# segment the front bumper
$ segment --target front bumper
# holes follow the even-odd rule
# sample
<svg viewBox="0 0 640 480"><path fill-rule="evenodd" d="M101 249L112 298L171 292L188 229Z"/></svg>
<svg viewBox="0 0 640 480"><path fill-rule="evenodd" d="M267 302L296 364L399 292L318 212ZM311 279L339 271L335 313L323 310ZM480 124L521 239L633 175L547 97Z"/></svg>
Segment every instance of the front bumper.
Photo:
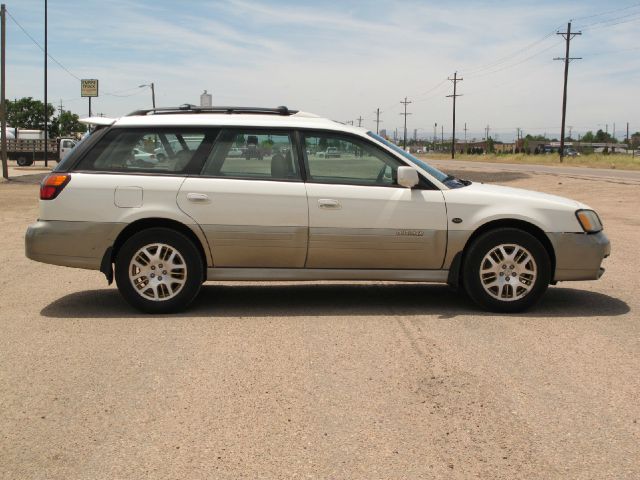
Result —
<svg viewBox="0 0 640 480"><path fill-rule="evenodd" d="M610 243L608 237L602 232L594 234L578 233L547 233L555 251L556 265L553 281L595 280L600 278L605 271L601 266L602 260L610 255Z"/></svg>
<svg viewBox="0 0 640 480"><path fill-rule="evenodd" d="M104 253L114 242L117 236L126 225L121 223L83 222L61 221L46 221L40 220L28 227L25 237L25 253L28 258L40 262L57 265L88 269L99 270Z"/></svg>

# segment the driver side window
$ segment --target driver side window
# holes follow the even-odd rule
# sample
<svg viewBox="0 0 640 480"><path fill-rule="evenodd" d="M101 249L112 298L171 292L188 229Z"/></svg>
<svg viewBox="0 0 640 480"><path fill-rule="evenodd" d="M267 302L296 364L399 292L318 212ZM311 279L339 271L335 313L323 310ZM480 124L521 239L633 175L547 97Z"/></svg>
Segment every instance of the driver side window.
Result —
<svg viewBox="0 0 640 480"><path fill-rule="evenodd" d="M368 185L375 186L392 186L397 184L397 169L400 164L396 159L367 142L354 137L322 132L304 134L305 156L309 177L309 181L321 183Z"/></svg>

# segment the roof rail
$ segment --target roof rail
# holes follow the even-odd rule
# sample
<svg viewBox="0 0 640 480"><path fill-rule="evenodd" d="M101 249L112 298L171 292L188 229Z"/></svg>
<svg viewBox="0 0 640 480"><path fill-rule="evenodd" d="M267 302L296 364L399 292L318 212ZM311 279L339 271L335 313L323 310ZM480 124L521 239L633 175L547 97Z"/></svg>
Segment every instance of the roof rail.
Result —
<svg viewBox="0 0 640 480"><path fill-rule="evenodd" d="M152 109L137 110L128 114L127 116L140 116L152 114L169 114L192 113L207 113L230 114L254 114L277 115L287 116L296 114L299 110L291 110L284 106L280 106L276 108L252 107L220 106L203 107L190 104L184 104L177 107L160 107Z"/></svg>

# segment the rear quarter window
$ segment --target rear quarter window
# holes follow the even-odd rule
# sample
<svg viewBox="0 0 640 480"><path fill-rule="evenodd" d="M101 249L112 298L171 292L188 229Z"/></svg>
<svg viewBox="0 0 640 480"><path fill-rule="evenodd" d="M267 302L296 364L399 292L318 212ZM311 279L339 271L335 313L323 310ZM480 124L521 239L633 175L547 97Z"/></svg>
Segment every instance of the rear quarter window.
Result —
<svg viewBox="0 0 640 480"><path fill-rule="evenodd" d="M83 171L172 174L199 171L204 160L210 151L216 131L200 128L114 128L105 134L81 160L75 170Z"/></svg>

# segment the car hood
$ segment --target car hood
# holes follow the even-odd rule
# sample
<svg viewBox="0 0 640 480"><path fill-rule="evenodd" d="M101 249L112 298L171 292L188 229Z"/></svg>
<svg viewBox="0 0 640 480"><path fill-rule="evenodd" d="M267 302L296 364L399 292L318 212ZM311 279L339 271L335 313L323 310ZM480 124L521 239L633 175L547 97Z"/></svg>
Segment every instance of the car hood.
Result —
<svg viewBox="0 0 640 480"><path fill-rule="evenodd" d="M447 217L453 220L449 225L449 230L468 230L472 231L489 222L501 220L515 220L530 223L545 232L584 232L575 214L576 210L589 207L574 200L558 196L516 188L507 187L488 184L473 183L461 188L442 190L447 208ZM453 219L458 219L454 224Z"/></svg>
<svg viewBox="0 0 640 480"><path fill-rule="evenodd" d="M582 203L568 198L529 190L482 183L472 183L466 187L462 188L468 192L485 197L492 197L497 200L501 197L504 201L515 200L525 201L536 204L544 204L558 208L566 207L570 209L589 208L588 206Z"/></svg>

